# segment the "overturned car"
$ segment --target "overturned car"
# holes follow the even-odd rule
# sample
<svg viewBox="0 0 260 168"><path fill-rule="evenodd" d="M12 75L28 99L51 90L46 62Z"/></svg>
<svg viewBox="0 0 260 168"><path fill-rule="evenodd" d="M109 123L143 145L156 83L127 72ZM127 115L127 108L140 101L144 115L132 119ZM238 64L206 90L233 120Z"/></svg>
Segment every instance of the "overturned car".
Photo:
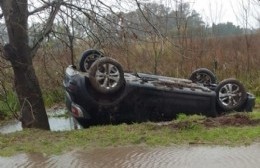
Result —
<svg viewBox="0 0 260 168"><path fill-rule="evenodd" d="M127 123L148 121L165 121L174 119L178 113L191 114L200 114L213 117L225 112L236 111L251 111L255 103L255 97L246 91L244 86L237 79L226 79L217 84L215 75L207 69L203 68L197 70L192 73L189 79L183 79L140 73L128 73L124 72L122 66L115 60L105 56L100 52L96 50L88 50L83 53L78 70L76 66L71 65L66 68L65 77L63 84L65 89L66 97L66 105L71 114L78 122L81 126L86 127L97 124L120 123L125 122Z"/></svg>

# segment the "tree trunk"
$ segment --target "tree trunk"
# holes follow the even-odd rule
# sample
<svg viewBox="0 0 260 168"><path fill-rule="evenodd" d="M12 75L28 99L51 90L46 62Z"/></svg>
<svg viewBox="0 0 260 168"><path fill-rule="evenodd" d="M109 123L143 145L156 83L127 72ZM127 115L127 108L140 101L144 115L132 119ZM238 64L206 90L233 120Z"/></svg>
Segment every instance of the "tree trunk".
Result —
<svg viewBox="0 0 260 168"><path fill-rule="evenodd" d="M39 84L32 62L32 56L31 50L28 44L28 5L27 0L1 0L0 3L5 19L6 24L9 38L9 44L4 46L5 57L10 61L13 68L15 89L18 97L21 109L21 120L23 128L37 128L49 130L50 128Z"/></svg>

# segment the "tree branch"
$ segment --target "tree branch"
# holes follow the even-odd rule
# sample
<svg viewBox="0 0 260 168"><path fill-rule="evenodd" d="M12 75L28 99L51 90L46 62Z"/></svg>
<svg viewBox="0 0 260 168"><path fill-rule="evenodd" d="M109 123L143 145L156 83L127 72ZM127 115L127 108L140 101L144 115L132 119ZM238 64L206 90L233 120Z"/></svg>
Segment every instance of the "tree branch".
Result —
<svg viewBox="0 0 260 168"><path fill-rule="evenodd" d="M142 9L141 10L141 6L140 2L137 1L139 0L135 0L136 3L138 8L141 13L143 17L146 21L153 29L158 36L161 37L162 37L162 35L158 29L154 26L154 23L153 25L145 15Z"/></svg>
<svg viewBox="0 0 260 168"><path fill-rule="evenodd" d="M27 14L32 15L34 14L42 11L49 7L54 5L55 3L55 1L51 3L46 3L46 4L40 7L33 10L34 11L29 11L29 13Z"/></svg>
<svg viewBox="0 0 260 168"><path fill-rule="evenodd" d="M32 50L32 55L30 56L34 57L36 53L39 48L41 43L47 35L51 32L54 20L57 14L60 9L61 5L63 1L64 0L58 0L53 2L56 2L53 4L53 8L54 8L50 14L44 30L43 31L43 32L37 41L36 41L31 50Z"/></svg>
<svg viewBox="0 0 260 168"><path fill-rule="evenodd" d="M36 8L32 11L27 12L29 13L27 14L32 15L34 14L42 11L52 6L55 6L55 4L60 3L58 2L63 0L54 0L51 2L47 2L43 0L40 1L44 3L45 4L40 7Z"/></svg>

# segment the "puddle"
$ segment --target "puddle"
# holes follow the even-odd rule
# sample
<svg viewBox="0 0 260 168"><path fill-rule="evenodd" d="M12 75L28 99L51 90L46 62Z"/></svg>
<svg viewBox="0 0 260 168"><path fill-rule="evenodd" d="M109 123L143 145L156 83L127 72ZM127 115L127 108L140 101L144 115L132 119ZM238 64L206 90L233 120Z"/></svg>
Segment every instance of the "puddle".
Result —
<svg viewBox="0 0 260 168"><path fill-rule="evenodd" d="M53 108L47 110L50 127L51 131L59 131L72 130L76 128L79 129L80 127L77 123L75 126L75 122L74 122L72 117L61 117L59 116L64 116L66 113L66 109L64 108ZM5 123L5 124L0 127L0 133L5 134L22 130L21 122L20 122L16 120L12 120Z"/></svg>
<svg viewBox="0 0 260 168"><path fill-rule="evenodd" d="M178 147L158 148L152 149L141 147L124 147L104 149L95 149L88 151L74 151L58 156L54 156L46 157L40 154L21 154L10 157L0 157L0 165L4 167L27 167L34 168L43 167L54 168L58 167L67 168L73 167L78 168L127 168L197 168L217 168L221 167L230 168L259 168L260 162L260 144L255 144L250 146L234 147L208 146L188 146Z"/></svg>

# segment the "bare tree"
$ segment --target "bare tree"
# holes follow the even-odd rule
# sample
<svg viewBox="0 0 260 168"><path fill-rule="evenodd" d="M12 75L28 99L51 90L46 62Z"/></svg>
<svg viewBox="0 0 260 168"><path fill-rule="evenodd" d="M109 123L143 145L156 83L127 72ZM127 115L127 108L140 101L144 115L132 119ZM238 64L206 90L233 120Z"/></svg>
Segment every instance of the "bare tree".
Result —
<svg viewBox="0 0 260 168"><path fill-rule="evenodd" d="M23 127L31 127L44 129L48 130L50 129L47 116L45 109L41 91L38 80L36 76L34 68L32 63L32 59L40 45L41 42L51 29L52 24L55 16L61 5L61 1L58 1L52 4L54 6L49 16L49 18L44 31L42 35L38 40L33 47L29 47L28 28L28 16L32 13L34 13L42 10L51 4L49 4L44 5L40 8L38 8L31 12L28 11L28 4L27 0L1 0L0 5L4 16L8 34L9 39L9 43L4 46L4 54L6 59L11 62L14 74L14 78L15 90L18 96L19 101L21 108L21 115L20 119Z"/></svg>
<svg viewBox="0 0 260 168"><path fill-rule="evenodd" d="M240 0L239 3L240 10L241 12L237 14L237 15L241 16L238 18L240 18L239 20L243 26L244 30L245 51L244 55L245 55L247 59L246 62L245 69L247 73L247 78L248 80L251 76L251 65L253 62L251 54L251 48L253 41L251 37L252 37L252 30L251 28L253 27L251 22L250 20L252 12L252 1L250 0L246 1L244 0Z"/></svg>
<svg viewBox="0 0 260 168"><path fill-rule="evenodd" d="M0 0L0 5L1 9L0 18L4 18L4 21L7 28L8 36L8 42L3 46L4 58L10 62L14 73L14 87L17 94L21 110L20 119L24 128L37 128L49 130L50 129L46 112L40 87L32 61L45 38L52 32L54 23L58 15L61 16L59 21L65 23L71 22L66 28L66 33L69 37L69 41L68 45L71 51L71 62L73 63L74 52L73 48L74 40L74 33L73 24L77 21L80 23L78 18L84 17L94 22L94 24L105 31L103 24L94 18L100 18L106 15L109 12L114 13L111 7L100 0L93 1L89 0L78 1L66 0L40 0L36 1L20 0ZM38 35L32 40L30 40L28 30L29 25L34 23L40 23L41 27L36 34ZM86 28L86 33L95 36L95 34L90 29ZM66 17L70 17L71 19L66 20Z"/></svg>

